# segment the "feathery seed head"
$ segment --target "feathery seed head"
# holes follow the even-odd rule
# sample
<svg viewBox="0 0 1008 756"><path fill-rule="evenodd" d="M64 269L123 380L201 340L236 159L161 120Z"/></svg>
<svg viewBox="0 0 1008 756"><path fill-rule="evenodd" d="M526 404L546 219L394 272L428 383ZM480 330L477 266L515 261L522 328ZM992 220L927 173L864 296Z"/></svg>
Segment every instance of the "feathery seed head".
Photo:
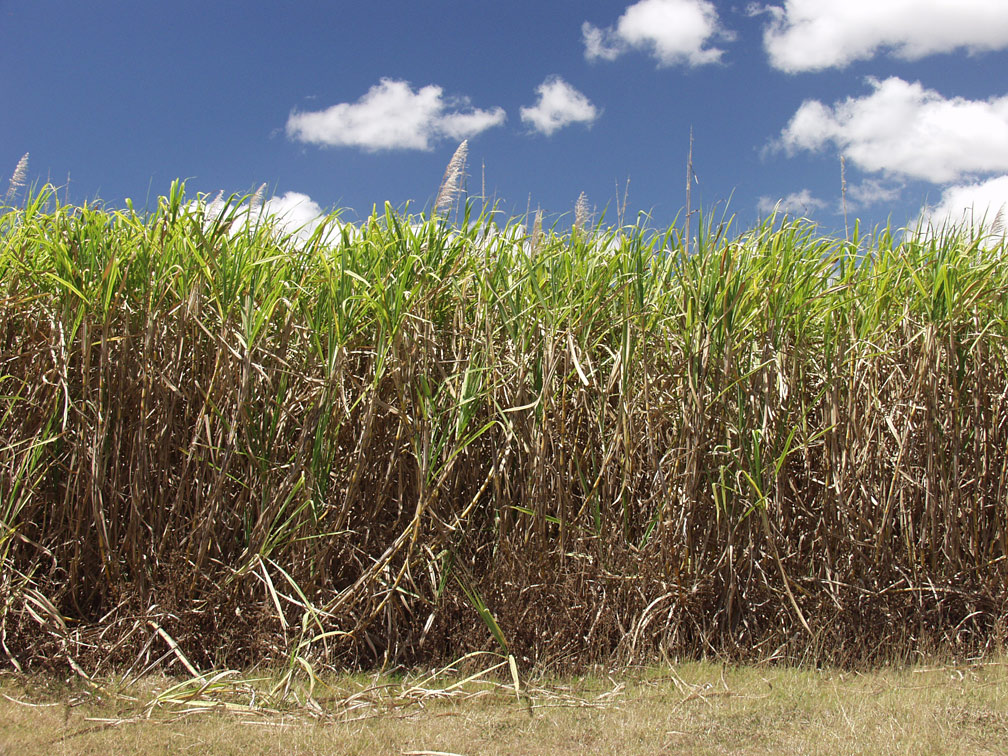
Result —
<svg viewBox="0 0 1008 756"><path fill-rule="evenodd" d="M468 149L468 139L461 142L448 164L436 197L434 208L434 213L441 213L448 210L460 193Z"/></svg>
<svg viewBox="0 0 1008 756"><path fill-rule="evenodd" d="M537 255L544 238L542 227L542 213L541 209L537 209L531 232L530 247L530 252L533 257Z"/></svg>
<svg viewBox="0 0 1008 756"><path fill-rule="evenodd" d="M575 207L575 213L574 228L579 231L584 231L589 221L590 211L586 194L582 191L577 200Z"/></svg>
<svg viewBox="0 0 1008 756"><path fill-rule="evenodd" d="M263 202L264 194L266 187L266 183L262 183L250 199L249 210L250 214L256 213L261 207Z"/></svg>
<svg viewBox="0 0 1008 756"><path fill-rule="evenodd" d="M1006 230L1005 215L1006 204L1002 204L998 210L990 226L991 235L995 236L1004 234Z"/></svg>
<svg viewBox="0 0 1008 756"><path fill-rule="evenodd" d="M12 200L20 189L25 185L29 153L25 153L18 162L14 172L11 177L8 190L4 201L8 202Z"/></svg>

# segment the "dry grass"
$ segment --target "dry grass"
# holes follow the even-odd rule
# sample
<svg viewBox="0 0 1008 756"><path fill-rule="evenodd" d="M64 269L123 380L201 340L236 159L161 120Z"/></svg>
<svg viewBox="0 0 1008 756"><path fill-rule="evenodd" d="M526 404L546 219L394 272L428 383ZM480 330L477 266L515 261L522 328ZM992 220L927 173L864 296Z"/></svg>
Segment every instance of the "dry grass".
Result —
<svg viewBox="0 0 1008 756"><path fill-rule="evenodd" d="M198 696L184 703L168 704L164 691L172 681L148 677L129 691L135 700L62 685L40 686L11 676L0 680L0 754L391 754L647 754L788 753L793 754L884 753L1004 753L1008 735L1008 669L1002 662L908 668L885 668L865 673L755 666L735 667L695 663L619 673L619 682L604 673L557 683L542 681L531 688L531 705L517 702L509 687L473 681L447 691L450 679L416 689L419 678L338 678L318 687L309 704L277 712L265 706L223 710L220 696ZM162 703L152 708L143 702L160 697ZM262 694L270 688L261 681L254 685Z"/></svg>

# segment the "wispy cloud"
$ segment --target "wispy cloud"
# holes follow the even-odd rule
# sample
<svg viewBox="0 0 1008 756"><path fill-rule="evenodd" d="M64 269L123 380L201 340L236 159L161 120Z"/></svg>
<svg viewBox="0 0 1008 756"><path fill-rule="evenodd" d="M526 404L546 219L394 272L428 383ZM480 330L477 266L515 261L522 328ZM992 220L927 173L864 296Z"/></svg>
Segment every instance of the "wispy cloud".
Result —
<svg viewBox="0 0 1008 756"><path fill-rule="evenodd" d="M1008 96L983 101L944 97L936 91L893 77L883 81L867 79L874 92L861 98L848 98L829 107L818 100L808 100L802 104L783 131L777 145L792 153L799 150L818 151L832 145L858 167L868 173L881 172L892 176L922 179L935 183L946 183L968 176L1008 172Z"/></svg>
<svg viewBox="0 0 1008 756"><path fill-rule="evenodd" d="M771 18L764 31L764 46L774 67L789 72L807 71L846 66L854 61L870 59L882 50L888 50L898 57L910 60L962 48L972 51L1001 49L1008 46L1008 14L1004 0L785 0L782 6L753 3L748 7L751 14L765 13Z"/></svg>
<svg viewBox="0 0 1008 756"><path fill-rule="evenodd" d="M764 196L759 197L757 207L760 215L768 215L775 211L792 215L810 216L817 211L825 211L839 215L844 212L844 197L840 195L827 199L813 195L809 189L805 188L782 197ZM898 200L904 187L900 182L867 179L846 186L846 212L856 212Z"/></svg>
<svg viewBox="0 0 1008 756"><path fill-rule="evenodd" d="M549 77L537 87L538 98L534 107L521 107L520 114L523 122L529 124L538 132L549 135L562 128L574 123L592 124L599 116L599 111L586 96L557 75Z"/></svg>
<svg viewBox="0 0 1008 756"><path fill-rule="evenodd" d="M897 201L901 195L904 186L902 182L884 181L873 179L866 179L860 182L851 184L847 187L846 194L847 210L852 211L858 211L867 208L890 203ZM843 209L841 204L837 210Z"/></svg>
<svg viewBox="0 0 1008 756"><path fill-rule="evenodd" d="M776 198L768 196L761 196L758 201L758 210L761 215L768 215L774 212L790 215L809 216L815 211L827 208L830 203L814 196L807 188L780 198Z"/></svg>
<svg viewBox="0 0 1008 756"><path fill-rule="evenodd" d="M468 138L505 122L506 114L503 108L473 109L465 97L446 98L441 87L434 85L424 86L415 92L407 81L384 78L355 103L340 103L320 111L291 112L286 125L288 138L303 142L323 145L354 147L369 151L404 149L428 150L445 137L456 140Z"/></svg>
<svg viewBox="0 0 1008 756"><path fill-rule="evenodd" d="M626 8L614 27L602 29L586 21L581 25L586 59L612 60L631 49L645 50L654 56L662 66L685 64L695 66L719 62L724 50L707 46L716 38L729 39L733 36L720 28L717 11L713 3L706 0L640 0Z"/></svg>
<svg viewBox="0 0 1008 756"><path fill-rule="evenodd" d="M582 32L585 49L585 57L589 60L601 59L613 61L626 51L626 44L621 41L618 36L612 29L606 30L596 27L586 20L582 25Z"/></svg>

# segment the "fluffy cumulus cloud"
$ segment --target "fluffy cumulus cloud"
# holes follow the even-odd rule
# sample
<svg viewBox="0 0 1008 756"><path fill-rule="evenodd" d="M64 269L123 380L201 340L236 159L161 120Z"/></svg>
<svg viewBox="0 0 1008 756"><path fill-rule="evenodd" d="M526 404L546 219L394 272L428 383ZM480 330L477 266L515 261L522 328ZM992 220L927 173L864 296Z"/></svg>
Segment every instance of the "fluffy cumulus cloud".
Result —
<svg viewBox="0 0 1008 756"><path fill-rule="evenodd" d="M270 217L277 231L284 235L293 235L301 241L306 241L327 218L321 207L308 195L297 192L289 191L278 197L272 197L263 204L263 211L266 216ZM340 228L338 224L330 223L324 236L324 241L333 241L339 237Z"/></svg>
<svg viewBox="0 0 1008 756"><path fill-rule="evenodd" d="M910 60L962 48L972 51L992 50L1008 47L1008 9L1004 0L785 0L783 5L750 5L750 13L768 13L770 21L764 31L764 45L773 66L784 71L795 72L845 66L854 61L872 58L878 51L887 50L899 57Z"/></svg>
<svg viewBox="0 0 1008 756"><path fill-rule="evenodd" d="M274 234L279 237L290 236L303 244L324 224L321 239L324 244L334 244L339 242L345 227L353 237L357 235L357 229L351 225L341 223L323 211L319 204L304 193L289 191L280 196L272 196L263 202L253 198L248 204L239 207L233 203L233 198L224 198L222 191L214 199L190 203L190 210L201 209L207 223L212 224L223 218L229 221L229 228L232 233L239 233L250 224L256 225L266 223L270 225ZM260 192L266 188L264 184Z"/></svg>
<svg viewBox="0 0 1008 756"><path fill-rule="evenodd" d="M1003 235L1008 224L1008 174L979 183L957 185L946 187L937 206L925 208L923 215L924 222L935 228L951 225L961 226L965 225L978 230L982 227L989 233Z"/></svg>
<svg viewBox="0 0 1008 756"><path fill-rule="evenodd" d="M830 106L816 100L808 100L801 105L781 134L778 145L792 153L799 150L819 151L831 145L859 168L870 173L880 172L890 176L922 179L936 183L948 183L966 176L1008 172L1008 96L981 101L944 97L936 91L893 77L883 81L868 79L873 91L864 97L847 99Z"/></svg>
<svg viewBox="0 0 1008 756"><path fill-rule="evenodd" d="M537 88L538 100L534 106L521 108L520 113L522 121L530 125L538 132L549 135L562 128L574 123L592 124L598 117L600 113L587 97L558 76L550 76Z"/></svg>
<svg viewBox="0 0 1008 756"><path fill-rule="evenodd" d="M721 30L715 5L707 0L639 0L624 11L613 28L601 29L586 21L582 26L582 31L586 58L612 60L630 49L648 50L664 67L682 63L696 66L719 61L724 50L708 46L714 38L730 38L731 34Z"/></svg>
<svg viewBox="0 0 1008 756"><path fill-rule="evenodd" d="M370 151L402 149L427 150L444 137L459 141L504 123L506 115L502 108L496 107L487 110L472 108L466 98L446 98L440 86L429 85L414 91L408 82L384 78L355 103L339 103L321 111L291 112L286 125L287 136L292 139L313 144L354 147Z"/></svg>

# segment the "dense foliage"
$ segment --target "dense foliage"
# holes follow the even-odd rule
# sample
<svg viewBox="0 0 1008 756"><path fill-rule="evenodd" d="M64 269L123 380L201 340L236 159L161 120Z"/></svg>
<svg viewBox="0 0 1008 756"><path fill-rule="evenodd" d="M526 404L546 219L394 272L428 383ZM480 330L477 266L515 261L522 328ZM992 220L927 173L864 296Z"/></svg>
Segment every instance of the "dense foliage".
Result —
<svg viewBox="0 0 1008 756"><path fill-rule="evenodd" d="M178 662L202 668L263 662L354 665L436 663L478 648L509 649L523 666L566 667L601 660L705 655L857 662L943 644L973 651L1004 642L1008 609L1008 273L1004 244L957 229L841 240L821 237L809 222L774 218L742 234L708 220L688 246L678 228L547 231L465 214L453 223L386 210L354 228L331 219L308 238L283 234L246 199L212 204L175 186L152 213L61 205L48 187L0 213L0 638L9 663L23 666L49 662L146 667Z"/></svg>

